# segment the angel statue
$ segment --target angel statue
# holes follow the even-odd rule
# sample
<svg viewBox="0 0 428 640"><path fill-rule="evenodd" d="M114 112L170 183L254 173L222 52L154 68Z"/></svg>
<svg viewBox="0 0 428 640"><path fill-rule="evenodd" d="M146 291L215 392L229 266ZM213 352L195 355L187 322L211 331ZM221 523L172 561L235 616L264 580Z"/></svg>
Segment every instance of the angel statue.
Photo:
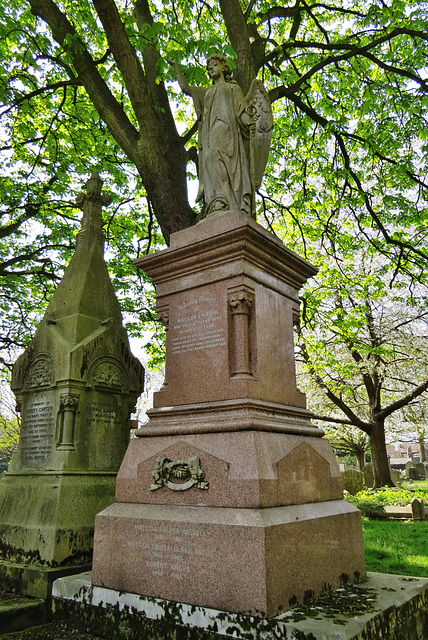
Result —
<svg viewBox="0 0 428 640"><path fill-rule="evenodd" d="M230 211L241 210L255 218L255 191L260 185L269 153L273 124L271 105L265 88L260 80L254 79L246 98L237 82L233 80L230 66L224 55L214 54L208 58L206 67L213 84L211 88L194 87L188 83L176 62L168 60L174 67L177 79L183 92L192 97L199 124L199 188L197 201L203 199L204 204L200 219L213 217Z"/></svg>

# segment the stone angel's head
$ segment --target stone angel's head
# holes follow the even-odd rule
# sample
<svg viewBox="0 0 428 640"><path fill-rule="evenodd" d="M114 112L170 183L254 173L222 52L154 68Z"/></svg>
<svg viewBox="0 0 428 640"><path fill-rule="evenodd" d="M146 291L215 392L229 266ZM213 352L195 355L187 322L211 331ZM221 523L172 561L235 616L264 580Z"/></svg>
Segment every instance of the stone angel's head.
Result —
<svg viewBox="0 0 428 640"><path fill-rule="evenodd" d="M213 62L217 62L221 65L225 81L228 82L232 82L232 71L229 63L227 59L224 55L220 54L213 54L207 59L206 63L206 67L208 70Z"/></svg>

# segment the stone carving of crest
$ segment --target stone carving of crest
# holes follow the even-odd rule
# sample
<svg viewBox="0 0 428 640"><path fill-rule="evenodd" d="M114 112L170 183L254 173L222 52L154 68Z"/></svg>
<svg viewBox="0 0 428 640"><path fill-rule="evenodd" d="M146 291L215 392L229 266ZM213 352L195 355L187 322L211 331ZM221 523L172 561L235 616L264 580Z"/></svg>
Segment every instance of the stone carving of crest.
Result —
<svg viewBox="0 0 428 640"><path fill-rule="evenodd" d="M94 364L90 378L91 382L91 386L100 387L125 391L128 385L128 378L119 362L112 359L103 359L98 361Z"/></svg>
<svg viewBox="0 0 428 640"><path fill-rule="evenodd" d="M150 490L153 491L165 486L174 491L184 491L194 486L200 489L209 489L209 483L204 480L205 474L201 467L200 459L196 456L192 456L185 460L178 460L172 461L165 457L157 457L153 473L154 483L150 485Z"/></svg>
<svg viewBox="0 0 428 640"><path fill-rule="evenodd" d="M50 355L46 354L41 354L33 361L27 371L24 381L24 390L27 391L35 389L51 387L55 381L54 369L52 360Z"/></svg>

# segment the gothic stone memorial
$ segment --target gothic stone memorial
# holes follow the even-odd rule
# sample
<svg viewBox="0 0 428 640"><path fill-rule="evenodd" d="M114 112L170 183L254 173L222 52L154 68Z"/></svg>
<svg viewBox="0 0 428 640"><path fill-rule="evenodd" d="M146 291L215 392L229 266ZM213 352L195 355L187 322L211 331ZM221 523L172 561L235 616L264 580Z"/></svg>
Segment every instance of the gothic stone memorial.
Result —
<svg viewBox="0 0 428 640"><path fill-rule="evenodd" d="M82 226L77 236L75 253L50 303L33 340L14 365L12 384L22 416L22 425L18 449L0 483L0 583L2 587L40 596L48 595L52 579L67 572L74 572L88 566L91 560L95 514L109 504L114 496L115 478L129 441L129 417L142 387L142 366L130 352L126 331L123 327L121 313L103 258L104 239L102 229L101 205L109 202L101 193L101 181L95 173L87 183L87 194L77 197L83 208Z"/></svg>
<svg viewBox="0 0 428 640"><path fill-rule="evenodd" d="M296 388L292 325L299 313L298 289L316 270L241 210L207 218L195 226L172 234L170 248L137 260L136 265L151 276L156 287L158 315L167 329L165 383L155 397L148 421L130 442L116 482L116 502L96 516L92 581L97 586L228 611L273 616L311 592L320 593L328 584L336 588L345 576L351 581L365 573L360 511L342 498L341 475L328 441L322 438L323 432L312 425L303 394Z"/></svg>

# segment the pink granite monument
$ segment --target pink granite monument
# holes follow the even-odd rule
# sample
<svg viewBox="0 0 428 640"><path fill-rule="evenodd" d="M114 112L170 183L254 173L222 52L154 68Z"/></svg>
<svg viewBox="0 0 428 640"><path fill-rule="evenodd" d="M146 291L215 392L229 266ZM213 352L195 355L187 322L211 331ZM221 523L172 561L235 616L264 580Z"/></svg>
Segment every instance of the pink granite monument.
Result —
<svg viewBox="0 0 428 640"><path fill-rule="evenodd" d="M316 270L242 211L209 217L197 226L172 234L170 248L138 260L135 264L153 278L157 293L157 313L167 328L165 384L155 397L148 423L138 430L129 445L116 482L116 502L96 516L93 585L223 610L273 616L306 596L365 574L365 567L360 512L342 497L340 473L328 441L322 438L323 432L311 424L304 396L296 387L292 326L299 314L298 290Z"/></svg>

